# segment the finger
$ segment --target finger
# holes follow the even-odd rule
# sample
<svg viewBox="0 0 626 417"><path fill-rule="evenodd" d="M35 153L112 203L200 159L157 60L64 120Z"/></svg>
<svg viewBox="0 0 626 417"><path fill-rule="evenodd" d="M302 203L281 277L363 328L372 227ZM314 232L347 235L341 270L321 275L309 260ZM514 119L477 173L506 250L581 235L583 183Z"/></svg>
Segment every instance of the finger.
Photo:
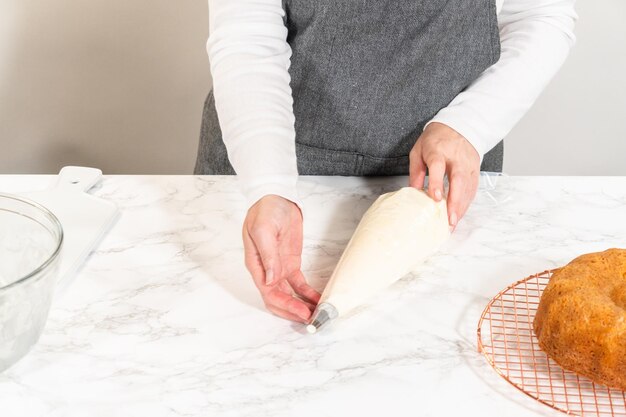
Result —
<svg viewBox="0 0 626 417"><path fill-rule="evenodd" d="M317 304L304 299L295 292L291 284L290 284L287 279L280 281L276 287L272 287L279 290L286 294L296 298L304 303L308 307L310 311L314 310Z"/></svg>
<svg viewBox="0 0 626 417"><path fill-rule="evenodd" d="M447 205L449 224L453 229L457 227L458 220L462 217L466 210L469 203L467 198L470 194L467 189L469 185L468 176L465 174L452 171L449 178L450 182L450 186L447 201Z"/></svg>
<svg viewBox="0 0 626 417"><path fill-rule="evenodd" d="M288 280L295 293L304 300L310 303L314 306L319 302L321 295L312 287L307 283L305 278L301 271L299 271L292 275Z"/></svg>
<svg viewBox="0 0 626 417"><path fill-rule="evenodd" d="M442 200L443 196L443 189L444 177L446 168L446 164L443 158L436 157L426 161L428 169L429 174L428 191L429 196L438 202Z"/></svg>
<svg viewBox="0 0 626 417"><path fill-rule="evenodd" d="M264 272L264 280L261 281L266 285L270 285L276 280L280 278L282 273L277 235L276 231L271 227L259 226L253 226L252 230L248 233L254 245L261 260Z"/></svg>
<svg viewBox="0 0 626 417"><path fill-rule="evenodd" d="M304 301L298 299L282 291L274 290L265 295L265 300L267 307L271 306L290 313L298 317L302 320L308 320L312 314L311 310Z"/></svg>
<svg viewBox="0 0 626 417"><path fill-rule="evenodd" d="M277 316L292 321L303 323L308 323L309 320L306 320L301 318L296 315L289 312L273 306L271 305L266 305L267 309Z"/></svg>
<svg viewBox="0 0 626 417"><path fill-rule="evenodd" d="M419 189L423 189L426 173L426 165L423 160L420 146L416 145L413 152L410 154L409 181L409 186Z"/></svg>
<svg viewBox="0 0 626 417"><path fill-rule="evenodd" d="M244 227L243 235L244 253L245 263L246 267L250 273L256 286L260 289L264 286L265 280L265 272L261 258L255 245L246 228Z"/></svg>

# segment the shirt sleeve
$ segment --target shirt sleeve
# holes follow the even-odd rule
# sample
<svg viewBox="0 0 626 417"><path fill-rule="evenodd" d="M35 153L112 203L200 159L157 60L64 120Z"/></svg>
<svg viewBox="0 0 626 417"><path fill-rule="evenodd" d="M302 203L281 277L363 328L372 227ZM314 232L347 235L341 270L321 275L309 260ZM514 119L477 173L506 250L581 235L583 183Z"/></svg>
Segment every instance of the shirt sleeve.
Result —
<svg viewBox="0 0 626 417"><path fill-rule="evenodd" d="M298 203L296 185L298 176L296 159L293 102L288 71L290 63L291 50L287 40L287 32L281 0L209 0L210 35L207 45L213 80L213 90L218 117L230 161L237 174L242 190L250 205L265 195L274 194Z"/></svg>
<svg viewBox="0 0 626 417"><path fill-rule="evenodd" d="M446 107L439 111L429 123L436 122L446 124L464 136L474 147L481 157L503 139L530 108L555 74L562 65L575 41L573 30L577 16L574 9L575 0L504 0L498 19L501 42L501 55L499 61L488 69Z"/></svg>

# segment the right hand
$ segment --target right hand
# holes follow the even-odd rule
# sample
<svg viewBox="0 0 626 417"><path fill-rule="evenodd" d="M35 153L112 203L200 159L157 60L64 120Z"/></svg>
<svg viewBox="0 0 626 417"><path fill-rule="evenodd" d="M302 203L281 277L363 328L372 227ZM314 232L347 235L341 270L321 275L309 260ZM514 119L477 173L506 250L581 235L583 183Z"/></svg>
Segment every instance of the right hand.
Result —
<svg viewBox="0 0 626 417"><path fill-rule="evenodd" d="M303 242L303 226L302 213L295 203L275 195L267 195L254 204L248 211L243 227L243 239L245 255L245 264L262 296L266 307L273 313L283 318L304 323L308 322L313 310L319 301L320 294L307 283L301 270L301 257Z"/></svg>

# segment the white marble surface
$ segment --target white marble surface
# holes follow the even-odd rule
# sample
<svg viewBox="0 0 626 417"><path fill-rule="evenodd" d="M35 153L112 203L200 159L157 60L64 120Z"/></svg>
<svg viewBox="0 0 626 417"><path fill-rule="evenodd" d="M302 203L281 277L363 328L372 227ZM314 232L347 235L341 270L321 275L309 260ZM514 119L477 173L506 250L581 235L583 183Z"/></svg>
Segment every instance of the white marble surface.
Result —
<svg viewBox="0 0 626 417"><path fill-rule="evenodd" d="M301 327L267 314L243 265L239 230L245 209L232 178L176 176L109 176L94 193L121 206L122 217L96 253L92 255L71 288L55 302L41 340L28 356L0 377L0 415L5 416L338 416L443 416L472 415L505 416L560 415L520 393L496 375L476 349L476 324L489 298L510 283L531 274L564 264L578 254L614 247L626 247L626 178L516 177L501 179L495 191L483 190L443 251L429 260L420 273L404 279L369 304L316 335L306 335ZM406 179L305 178L301 183L305 207L304 273L321 290L358 220L377 194L405 185ZM44 176L0 176L0 192L24 191L44 187L50 179Z"/></svg>

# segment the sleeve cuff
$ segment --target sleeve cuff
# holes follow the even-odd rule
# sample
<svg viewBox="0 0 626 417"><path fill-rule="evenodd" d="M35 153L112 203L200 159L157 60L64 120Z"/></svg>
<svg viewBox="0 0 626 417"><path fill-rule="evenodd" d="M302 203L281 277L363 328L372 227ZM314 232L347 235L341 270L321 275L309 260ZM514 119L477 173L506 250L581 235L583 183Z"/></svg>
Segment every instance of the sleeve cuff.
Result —
<svg viewBox="0 0 626 417"><path fill-rule="evenodd" d="M245 184L240 180L240 185L243 193L247 201L247 207L249 208L265 196L270 195L276 195L284 198L294 203L303 211L303 206L297 192L297 180L287 179L277 181L265 182L261 183L256 181L254 184Z"/></svg>

